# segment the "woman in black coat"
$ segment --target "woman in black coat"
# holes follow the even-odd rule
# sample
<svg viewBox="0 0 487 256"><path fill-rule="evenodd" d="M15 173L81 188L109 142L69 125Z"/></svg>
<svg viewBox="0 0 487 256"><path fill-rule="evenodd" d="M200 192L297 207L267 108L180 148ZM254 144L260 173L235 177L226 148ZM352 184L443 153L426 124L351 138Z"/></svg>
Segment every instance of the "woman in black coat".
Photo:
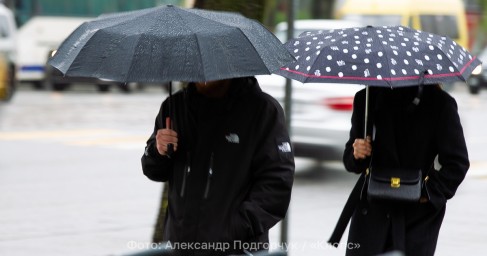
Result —
<svg viewBox="0 0 487 256"><path fill-rule="evenodd" d="M422 256L434 255L440 228L444 217L447 200L453 197L458 187L463 180L469 167L468 154L456 102L451 96L436 85L427 85L393 89L374 87L370 88L368 132L368 136L364 140L364 131L366 96L365 90L358 92L355 97L350 137L346 145L343 159L346 169L351 172L362 174L346 206L352 215L348 241L347 255L375 255L389 251L401 251L408 255ZM428 194L424 194L418 202L412 203L380 202L367 200L366 191L362 187L366 171L369 166L381 168L398 168L422 170L423 179L428 176L426 184ZM434 165L435 158L439 164Z"/></svg>

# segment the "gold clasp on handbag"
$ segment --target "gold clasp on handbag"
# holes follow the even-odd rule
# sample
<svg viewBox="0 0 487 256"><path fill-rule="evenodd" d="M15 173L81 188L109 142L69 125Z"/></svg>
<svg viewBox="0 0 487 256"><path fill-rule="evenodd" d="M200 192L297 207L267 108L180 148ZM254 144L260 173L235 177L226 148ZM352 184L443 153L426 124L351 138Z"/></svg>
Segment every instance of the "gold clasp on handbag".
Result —
<svg viewBox="0 0 487 256"><path fill-rule="evenodd" d="M391 177L391 187L394 188L399 188L400 186L400 178L396 177Z"/></svg>

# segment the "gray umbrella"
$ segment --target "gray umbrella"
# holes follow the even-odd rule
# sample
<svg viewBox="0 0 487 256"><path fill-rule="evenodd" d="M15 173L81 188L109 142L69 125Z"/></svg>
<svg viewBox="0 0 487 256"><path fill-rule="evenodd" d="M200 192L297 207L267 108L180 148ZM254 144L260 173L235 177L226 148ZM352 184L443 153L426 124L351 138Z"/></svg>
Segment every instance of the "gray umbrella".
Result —
<svg viewBox="0 0 487 256"><path fill-rule="evenodd" d="M67 76L93 77L124 82L209 81L271 73L294 59L278 39L260 23L235 13L180 8L172 5L168 5L134 11L101 16L95 20L82 24L63 42L49 63Z"/></svg>
<svg viewBox="0 0 487 256"><path fill-rule="evenodd" d="M209 81L271 73L294 59L281 42L261 24L236 13L180 8L172 5L168 5L134 11L103 15L92 21L84 23L65 39L55 54L48 63L62 72L65 76L92 77L122 82L166 82L175 81L198 82ZM169 115L173 118L172 105L170 101ZM169 95L171 96L171 87L169 83ZM166 127L172 127L169 122Z"/></svg>

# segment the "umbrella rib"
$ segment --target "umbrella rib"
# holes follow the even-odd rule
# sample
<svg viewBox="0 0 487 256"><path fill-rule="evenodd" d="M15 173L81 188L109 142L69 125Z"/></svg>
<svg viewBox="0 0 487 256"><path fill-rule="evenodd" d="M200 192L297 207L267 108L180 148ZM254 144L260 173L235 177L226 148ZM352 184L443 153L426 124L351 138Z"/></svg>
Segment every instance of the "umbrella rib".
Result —
<svg viewBox="0 0 487 256"><path fill-rule="evenodd" d="M150 11L146 13L140 12L138 15L134 17L130 17L122 22L111 25L104 28L105 29L113 27L118 26L121 24L125 24L141 17L142 17L148 13L153 13L156 11ZM135 67L133 61L131 61L131 65L130 66L127 70L127 73L123 76L125 77L124 82L127 82L129 78L132 69ZM140 41L147 31L141 32L143 33L138 34L138 38L137 41L134 45L136 48ZM153 28L157 26L159 24L155 23L148 28L148 31L153 30ZM183 21L182 17L178 11L175 12L176 16L177 14ZM193 31L191 27L186 24L185 25L189 30ZM135 57L135 53L131 56L131 60ZM178 8L176 8L176 10L181 10ZM160 7L163 8L167 8L165 7ZM124 15L121 17L125 17ZM201 54L200 57L201 59ZM100 69L99 67L98 70Z"/></svg>
<svg viewBox="0 0 487 256"><path fill-rule="evenodd" d="M129 68L127 69L127 73L125 75L124 82L135 82L133 81L129 81L129 76L131 73L132 68L134 67L134 63L133 59L134 59L136 55L134 50L134 55L133 53L130 57L130 63L131 63ZM144 34L139 34L135 44L134 43L134 48L136 48Z"/></svg>
<svg viewBox="0 0 487 256"><path fill-rule="evenodd" d="M104 58L102 62L100 63L99 64L95 72L92 73L97 74L101 74L100 70L105 67L106 67L105 64L109 59L110 58ZM127 80L129 72L126 72L128 73L123 76L126 78L122 79L124 81L116 81L119 82L128 82ZM132 61L131 62L131 64L130 68L127 70L131 70L133 63ZM134 57L136 55L134 54L132 55L131 56L131 61ZM139 38L136 40L138 41L140 40L141 34L139 34ZM99 30L92 35L94 36L97 32L98 33L101 31ZM111 80L112 80L112 78L104 77ZM138 44L134 44L135 47ZM126 36L125 38L127 38ZM117 78L116 80L118 80Z"/></svg>
<svg viewBox="0 0 487 256"><path fill-rule="evenodd" d="M134 67L134 63L133 59L134 59L136 55L134 51L134 54L131 55L130 60L130 66L127 70L127 72L125 75L124 83L125 82L134 82L128 80L132 70ZM138 34L138 37L135 44L134 43L134 48L138 48L136 47L138 46L140 41L147 31L149 31L154 30L152 29L158 25L157 21L156 23L155 21L147 30Z"/></svg>
<svg viewBox="0 0 487 256"><path fill-rule="evenodd" d="M126 19L119 23L115 23L109 26L103 27L103 31L104 30L120 26L120 24L126 24L133 20L141 17L143 15L139 15L135 17L129 17L129 19ZM132 69L133 64L132 60L129 68L127 73L124 76L124 81L117 81L120 82L128 82L128 80L127 80L130 73L129 71ZM100 63L95 73L100 73L99 71L105 66ZM137 43L133 45L135 48L138 44L138 42L143 34L142 33L137 35L140 37L137 39ZM92 38L95 34L100 33L101 30L102 32L102 29L97 30L92 36ZM102 63L104 63L109 60L107 59L109 58L105 58ZM129 58L133 59L134 57L134 55L133 55ZM125 36L124 39L128 37L126 36Z"/></svg>
<svg viewBox="0 0 487 256"><path fill-rule="evenodd" d="M220 21L217 21L207 17L205 17L197 13L193 13L196 15L211 22L216 22L220 24L221 26L225 26L229 28L236 29L241 33L250 44L255 53L259 56L261 56L256 48L245 32L239 27L232 24L228 24ZM194 32L199 50L198 52L200 57L201 63L203 63L204 59L202 55L202 49L200 45L200 41L197 34L190 26L185 24L190 30ZM265 62L261 59L260 60L261 62L266 69L267 70L267 74L271 74L271 73ZM204 75L205 82L207 78L206 75L207 73L205 69L205 65L203 65ZM179 12L176 14L180 16L182 20L186 20L181 16ZM245 15L241 17L245 18Z"/></svg>
<svg viewBox="0 0 487 256"><path fill-rule="evenodd" d="M207 81L206 74L207 74L205 64L204 66L204 62L202 54L202 49L200 43L199 37L198 37L197 33L193 33L196 40L196 44L197 44L199 50L198 51L198 55L200 59L200 63L202 63L203 73L203 81Z"/></svg>
<svg viewBox="0 0 487 256"><path fill-rule="evenodd" d="M475 61L476 57L477 56L473 56L471 60L469 62L468 61L466 65L464 65L460 71L460 74L463 74L464 73L466 68L469 66Z"/></svg>
<svg viewBox="0 0 487 256"><path fill-rule="evenodd" d="M379 44L382 49L384 53L385 58L387 61L386 60L388 70L391 70L390 64L389 60L390 60L389 56L387 56L385 55L388 55L387 50L383 45L384 44ZM393 80L392 76L388 76L390 77L387 79L382 78L388 83L391 88L392 88L391 80L392 82ZM371 34L373 34L376 40L381 41L377 35L376 30ZM373 27L371 28L375 29L377 28Z"/></svg>
<svg viewBox="0 0 487 256"><path fill-rule="evenodd" d="M260 56L259 51L255 48L254 44L253 44L245 33L241 28L237 27L234 27L238 30L244 35L245 39L249 42L252 47L252 48L258 56ZM269 73L269 74L271 73L267 67L266 63L264 62L262 58L259 58L259 59L264 66L267 70Z"/></svg>
<svg viewBox="0 0 487 256"><path fill-rule="evenodd" d="M180 18L183 22L184 20L184 26L191 31L196 40L196 43L198 47L198 54L200 59L200 63L202 63L203 73L203 78L205 82L206 80L206 73L205 66L203 60L202 54L202 49L200 45L200 41L197 34L192 28L193 27L189 26L183 16L181 16L179 12L175 12ZM192 81L195 82L204 82L202 81ZM199 15L197 15L203 18L206 18ZM178 7L177 10L180 10ZM212 19L207 19L210 20Z"/></svg>
<svg viewBox="0 0 487 256"><path fill-rule="evenodd" d="M402 80L413 79L417 79L420 77L418 76L403 77L397 78L386 78L380 79L372 77L368 77L348 76L330 76L316 75L312 75L307 73L289 69L282 67L280 70L296 74L302 76L312 78L336 79L349 80L353 80L374 81L378 81L385 80L383 81L394 80Z"/></svg>
<svg viewBox="0 0 487 256"><path fill-rule="evenodd" d="M380 79L372 77L367 77L345 76L330 76L316 75L312 75L307 73L289 69L283 67L279 69L282 71L293 73L302 76L311 78L332 79L354 80L371 81L381 81L379 80L389 81L413 80L415 79L417 80L421 77L419 76L407 76L392 78L394 77ZM446 74L441 74L425 75L425 77L431 78L440 77L457 76L463 73L468 66L472 63L474 59L472 59L472 61L471 61L465 65L461 72L450 73Z"/></svg>

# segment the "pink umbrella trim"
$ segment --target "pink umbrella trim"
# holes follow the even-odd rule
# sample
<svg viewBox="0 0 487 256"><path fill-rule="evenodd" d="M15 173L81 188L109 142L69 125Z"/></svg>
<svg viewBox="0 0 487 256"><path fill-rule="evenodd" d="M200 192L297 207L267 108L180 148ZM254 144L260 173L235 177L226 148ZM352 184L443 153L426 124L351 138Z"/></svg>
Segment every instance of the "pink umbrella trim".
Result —
<svg viewBox="0 0 487 256"><path fill-rule="evenodd" d="M306 77L316 78L333 79L343 79L356 80L375 81L384 80L389 81L406 80L419 79L420 76L409 76L393 78L385 78L381 79L370 77L363 77L345 76L339 77L341 76L319 76L305 73L294 70L291 70L287 68L281 67L281 70L289 72ZM462 69L458 72L443 74L439 74L425 75L425 78L448 77L455 76L459 76L464 73L466 68L476 59L475 55L469 62L464 65Z"/></svg>

